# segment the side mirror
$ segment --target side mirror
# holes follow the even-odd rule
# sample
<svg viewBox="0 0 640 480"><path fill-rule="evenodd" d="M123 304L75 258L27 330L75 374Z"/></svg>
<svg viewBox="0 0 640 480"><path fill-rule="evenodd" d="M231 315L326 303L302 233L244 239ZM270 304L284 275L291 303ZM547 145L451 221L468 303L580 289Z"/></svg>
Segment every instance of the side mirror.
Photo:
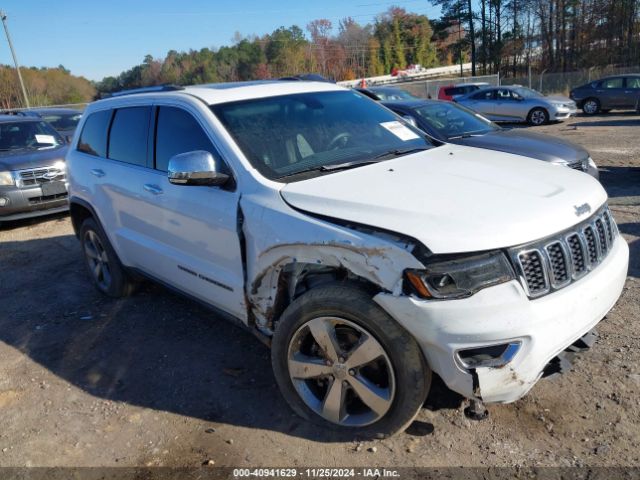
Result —
<svg viewBox="0 0 640 480"><path fill-rule="evenodd" d="M229 175L220 172L217 167L216 161L210 152L198 150L184 153L173 156L169 161L168 170L168 178L170 183L178 185L197 185L220 186L225 184L229 179Z"/></svg>

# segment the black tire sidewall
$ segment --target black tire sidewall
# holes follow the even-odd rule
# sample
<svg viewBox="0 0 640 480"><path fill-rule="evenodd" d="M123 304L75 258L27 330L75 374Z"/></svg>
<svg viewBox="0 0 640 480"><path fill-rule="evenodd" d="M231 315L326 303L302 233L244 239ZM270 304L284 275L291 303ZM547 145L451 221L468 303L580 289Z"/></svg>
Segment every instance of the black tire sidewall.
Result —
<svg viewBox="0 0 640 480"><path fill-rule="evenodd" d="M117 298L129 295L132 291L133 287L131 282L125 270L110 243L106 235L98 223L92 218L87 218L82 224L80 231L80 239L84 263L87 271L90 276L95 287L101 292L109 296ZM85 249L85 236L91 229L99 238L107 254L111 276L111 282L108 289L102 288L96 281L87 259Z"/></svg>
<svg viewBox="0 0 640 480"><path fill-rule="evenodd" d="M430 388L431 380L431 372L414 338L373 301L368 293L352 286L331 284L311 290L299 297L285 310L278 323L272 342L272 364L276 380L287 403L301 416L319 425L344 432L350 432L362 438L383 438L404 429L411 423L422 406ZM374 424L362 427L349 427L337 425L327 421L310 409L299 396L289 376L287 363L289 344L294 333L305 323L314 317L331 316L343 318L359 325L375 337L387 354L393 366L395 378L395 397L389 412Z"/></svg>

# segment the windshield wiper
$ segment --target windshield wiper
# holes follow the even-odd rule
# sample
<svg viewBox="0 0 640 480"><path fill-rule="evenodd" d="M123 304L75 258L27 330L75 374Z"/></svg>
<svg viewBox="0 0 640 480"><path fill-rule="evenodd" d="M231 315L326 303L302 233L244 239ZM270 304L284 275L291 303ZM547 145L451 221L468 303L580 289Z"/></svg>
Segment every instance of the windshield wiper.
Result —
<svg viewBox="0 0 640 480"><path fill-rule="evenodd" d="M369 164L378 163L379 160L371 159L366 159L368 160L363 160L347 162L339 164L334 164L324 165L318 168L318 170L323 171L331 171L347 169L365 165Z"/></svg>
<svg viewBox="0 0 640 480"><path fill-rule="evenodd" d="M448 137L449 140L454 139L468 138L482 136L486 134L476 133L467 133L465 134L457 135Z"/></svg>
<svg viewBox="0 0 640 480"><path fill-rule="evenodd" d="M425 151L431 149L426 147L416 147L418 148L400 149L396 149L387 151L380 154L372 158L375 159L382 159L388 157L397 157L414 153L421 151Z"/></svg>

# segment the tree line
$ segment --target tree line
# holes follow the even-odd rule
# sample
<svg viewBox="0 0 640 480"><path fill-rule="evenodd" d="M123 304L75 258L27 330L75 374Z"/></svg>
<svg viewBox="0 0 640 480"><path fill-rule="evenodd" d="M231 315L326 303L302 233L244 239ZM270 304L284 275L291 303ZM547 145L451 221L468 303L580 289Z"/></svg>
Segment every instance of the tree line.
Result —
<svg viewBox="0 0 640 480"><path fill-rule="evenodd" d="M29 100L31 105L54 105L82 103L92 100L96 95L96 86L86 78L71 75L70 71L62 66L54 68L20 68ZM8 109L25 108L25 103L15 68L8 65L0 65L0 109Z"/></svg>
<svg viewBox="0 0 640 480"><path fill-rule="evenodd" d="M447 61L446 53L439 55L430 21L426 16L408 12L403 8L394 7L377 17L372 24L362 25L348 17L335 24L327 19L311 20L304 30L300 26L281 27L266 35L247 37L236 36L233 45L214 49L206 48L185 52L169 51L163 59L156 59L148 54L142 63L114 77L107 77L97 84L98 91L107 93L123 89L168 83L191 84L275 78L310 72L317 73L334 80L352 79L386 74L395 69L402 69L411 64L420 64L425 67L437 66Z"/></svg>
<svg viewBox="0 0 640 480"><path fill-rule="evenodd" d="M442 6L444 21L464 26L465 34L458 45L458 51L471 61L473 73L500 73L504 76L515 76L531 67L539 71L564 72L593 67L602 67L610 65L635 66L640 63L640 0L431 0L431 3Z"/></svg>
<svg viewBox="0 0 640 480"><path fill-rule="evenodd" d="M21 68L31 103L35 105L81 103L118 90L170 83L180 85L276 78L302 73L318 73L333 80L346 80L387 74L417 63L427 68L461 62L472 62L474 75L499 73L504 77L521 75L531 68L536 72L558 72L612 65L638 65L640 61L640 0L424 0L442 7L442 17L434 20L398 7L392 7L376 17L372 23L363 25L348 17L334 23L326 19L313 20L303 28L296 25L279 28L268 34L244 37L237 33L231 45L183 52L169 51L164 58L145 57L142 63L96 83L72 74L62 66L54 68ZM21 108L24 102L14 67L0 65L0 108Z"/></svg>

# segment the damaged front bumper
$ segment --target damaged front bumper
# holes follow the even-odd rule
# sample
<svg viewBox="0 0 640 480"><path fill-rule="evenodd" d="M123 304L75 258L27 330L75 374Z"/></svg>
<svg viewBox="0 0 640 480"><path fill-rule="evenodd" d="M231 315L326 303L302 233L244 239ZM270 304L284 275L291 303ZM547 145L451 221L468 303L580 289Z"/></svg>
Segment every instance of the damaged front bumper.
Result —
<svg viewBox="0 0 640 480"><path fill-rule="evenodd" d="M443 380L449 388L468 398L478 398L485 402L504 403L513 402L525 395L542 375L550 362L593 328L606 315L620 296L627 274L629 251L625 241L619 236L607 258L585 277L558 291L534 300L529 299L518 281L513 281L485 289L468 298L449 301L422 300L418 298L381 293L374 300L411 333L419 343L430 366Z"/></svg>

